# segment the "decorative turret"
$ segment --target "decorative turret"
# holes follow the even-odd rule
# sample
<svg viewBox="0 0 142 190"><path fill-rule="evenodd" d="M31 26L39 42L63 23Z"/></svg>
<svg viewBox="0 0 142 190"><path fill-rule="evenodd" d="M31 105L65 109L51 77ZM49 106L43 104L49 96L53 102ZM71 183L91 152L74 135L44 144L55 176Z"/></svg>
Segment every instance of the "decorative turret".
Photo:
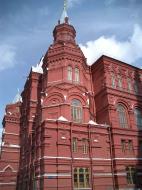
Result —
<svg viewBox="0 0 142 190"><path fill-rule="evenodd" d="M62 14L60 20L59 19L58 24L55 28L53 32L54 40L55 44L57 42L73 42L73 43L75 42L76 32L73 26L69 24L69 19L67 13L67 2L68 1L64 0L64 6Z"/></svg>
<svg viewBox="0 0 142 190"><path fill-rule="evenodd" d="M22 98L20 94L19 89L18 90L18 91L15 97L14 96L13 104L20 102L22 102Z"/></svg>

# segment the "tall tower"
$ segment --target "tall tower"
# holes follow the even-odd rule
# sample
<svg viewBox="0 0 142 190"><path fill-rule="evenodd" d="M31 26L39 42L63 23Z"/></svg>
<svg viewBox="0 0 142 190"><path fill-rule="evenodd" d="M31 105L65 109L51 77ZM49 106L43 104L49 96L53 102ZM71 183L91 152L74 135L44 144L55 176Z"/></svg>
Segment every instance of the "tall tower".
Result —
<svg viewBox="0 0 142 190"><path fill-rule="evenodd" d="M73 162L73 158L78 156L82 159L89 156L88 147L84 154L81 149L77 154L74 146L74 154L72 148L73 143L74 143L80 135L80 146L88 146L88 122L95 119L92 87L91 86L91 80L90 67L86 65L86 60L79 46L77 45L75 40L76 34L74 27L69 23L69 19L67 15L66 4L64 1L63 14L54 29L53 34L54 39L47 52L41 62L36 68L32 68L24 90L22 94L23 98L22 110L21 125L21 143L20 164L17 188L18 190L25 189L33 189L35 188L43 190L48 189L58 190L56 189L72 190L74 185L72 180L73 170L73 164L76 164L75 159ZM86 181L85 187L89 187L90 182Z"/></svg>

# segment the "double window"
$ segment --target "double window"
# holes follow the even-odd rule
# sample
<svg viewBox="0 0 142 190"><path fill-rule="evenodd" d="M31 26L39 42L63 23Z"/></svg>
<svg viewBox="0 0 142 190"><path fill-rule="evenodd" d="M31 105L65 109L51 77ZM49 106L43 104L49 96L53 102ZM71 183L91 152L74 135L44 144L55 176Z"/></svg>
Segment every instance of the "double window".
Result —
<svg viewBox="0 0 142 190"><path fill-rule="evenodd" d="M83 154L87 154L88 152L88 148L89 150L88 145L88 140L84 138L83 140L82 138L82 146L80 147L78 147L78 139L75 137L73 137L72 142L72 152L75 152L73 153L78 152L78 149L79 151L81 147L81 152L82 150Z"/></svg>
<svg viewBox="0 0 142 190"><path fill-rule="evenodd" d="M120 104L117 106L117 110L119 121L120 127L124 128L128 128L127 114L126 111L125 107Z"/></svg>
<svg viewBox="0 0 142 190"><path fill-rule="evenodd" d="M82 122L82 105L80 101L76 99L73 99L71 105L71 111L72 121L79 123Z"/></svg>
<svg viewBox="0 0 142 190"><path fill-rule="evenodd" d="M80 72L78 68L76 67L74 71L73 68L70 66L68 66L67 71L67 79L70 81L74 80L75 83L79 83L80 81ZM73 77L74 75L74 79Z"/></svg>
<svg viewBox="0 0 142 190"><path fill-rule="evenodd" d="M127 152L132 153L134 149L133 148L133 141L132 140L128 140L122 139L121 142L121 148L123 153L125 153L127 149Z"/></svg>
<svg viewBox="0 0 142 190"><path fill-rule="evenodd" d="M74 188L89 188L90 186L90 182L89 184L90 178L89 180L90 176L89 173L89 169L87 168L74 168Z"/></svg>

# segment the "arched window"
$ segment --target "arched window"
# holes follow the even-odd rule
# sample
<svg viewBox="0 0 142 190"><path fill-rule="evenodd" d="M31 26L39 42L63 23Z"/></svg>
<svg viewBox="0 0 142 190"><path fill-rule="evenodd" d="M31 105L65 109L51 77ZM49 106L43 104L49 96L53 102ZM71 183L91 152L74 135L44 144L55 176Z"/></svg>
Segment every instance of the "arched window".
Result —
<svg viewBox="0 0 142 190"><path fill-rule="evenodd" d="M72 81L72 67L70 66L68 66L68 72L67 77L69 81Z"/></svg>
<svg viewBox="0 0 142 190"><path fill-rule="evenodd" d="M117 107L118 116L119 120L120 127L124 128L128 128L128 124L126 111L124 107L124 105L123 107L120 103Z"/></svg>
<svg viewBox="0 0 142 190"><path fill-rule="evenodd" d="M71 105L71 111L72 119L75 123L76 122L80 123L82 120L82 105L80 101L76 99L73 99Z"/></svg>
<svg viewBox="0 0 142 190"><path fill-rule="evenodd" d="M78 82L80 81L79 70L76 66L75 71L75 82L79 83Z"/></svg>
<svg viewBox="0 0 142 190"><path fill-rule="evenodd" d="M142 113L140 109L136 108L134 111L135 116L136 120L137 127L141 129L142 129Z"/></svg>

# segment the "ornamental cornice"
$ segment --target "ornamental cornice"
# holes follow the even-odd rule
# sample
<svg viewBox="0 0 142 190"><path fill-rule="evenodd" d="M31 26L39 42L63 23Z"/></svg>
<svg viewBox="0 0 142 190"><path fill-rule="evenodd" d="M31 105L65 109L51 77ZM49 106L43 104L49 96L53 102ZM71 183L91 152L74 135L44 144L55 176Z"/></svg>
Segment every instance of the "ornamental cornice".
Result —
<svg viewBox="0 0 142 190"><path fill-rule="evenodd" d="M54 56L50 56L48 59L48 64L51 63L61 61L66 59L67 60L74 61L75 62L82 63L83 60L82 57L69 54L67 55L57 55L56 57Z"/></svg>

